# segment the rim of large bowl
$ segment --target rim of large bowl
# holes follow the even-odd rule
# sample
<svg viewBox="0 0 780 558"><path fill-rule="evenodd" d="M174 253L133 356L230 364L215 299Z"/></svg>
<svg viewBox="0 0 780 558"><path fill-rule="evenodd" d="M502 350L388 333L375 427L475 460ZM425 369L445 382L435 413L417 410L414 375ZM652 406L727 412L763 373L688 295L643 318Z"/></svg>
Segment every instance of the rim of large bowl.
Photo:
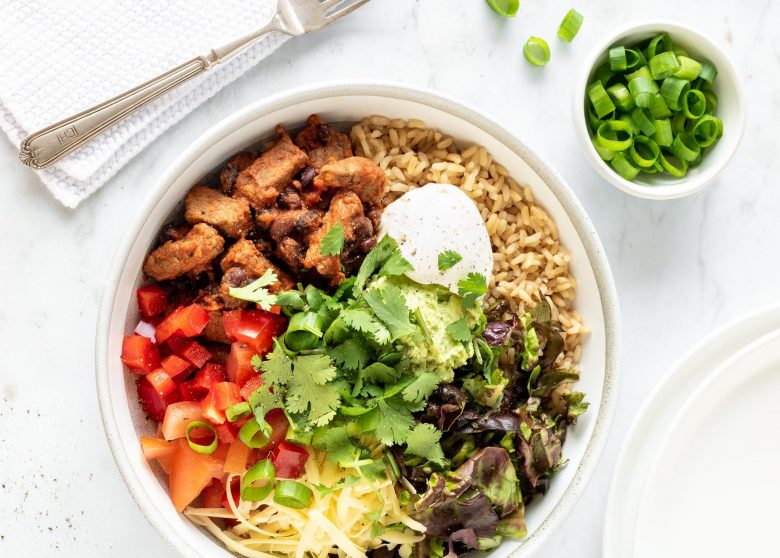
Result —
<svg viewBox="0 0 780 558"><path fill-rule="evenodd" d="M339 81L287 90L244 107L211 127L189 146L160 176L130 222L116 251L106 280L97 322L96 343L96 382L100 413L109 446L118 469L134 500L149 522L169 545L182 555L202 556L199 550L157 513L155 507L125 455L119 440L119 430L113 414L108 376L108 330L116 293L126 260L136 238L154 208L179 174L201 153L211 145L252 119L303 102L330 97L364 95L394 98L416 102L448 112L478 127L508 147L532 168L552 191L566 212L582 242L594 273L602 306L605 326L605 371L602 397L593 432L575 474L558 502L535 531L522 541L522 546L512 553L529 552L538 547L574 507L591 476L605 445L615 410L622 339L619 309L615 285L606 255L593 225L579 201L560 175L544 160L511 133L476 108L453 98L430 89L383 81Z"/></svg>

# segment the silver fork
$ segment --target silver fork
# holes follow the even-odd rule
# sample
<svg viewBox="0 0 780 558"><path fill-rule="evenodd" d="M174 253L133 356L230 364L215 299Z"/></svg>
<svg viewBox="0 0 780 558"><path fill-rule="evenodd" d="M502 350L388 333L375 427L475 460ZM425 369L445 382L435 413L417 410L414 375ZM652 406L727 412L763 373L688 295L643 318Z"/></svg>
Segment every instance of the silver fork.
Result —
<svg viewBox="0 0 780 558"><path fill-rule="evenodd" d="M91 108L72 116L30 135L21 142L19 156L22 163L37 170L46 168L93 139L135 111L147 105L162 95L227 60L259 41L272 32L279 32L292 36L299 36L322 28L365 4L369 0L276 0L276 10L269 22L255 32L212 50L207 55L196 57L143 84Z"/></svg>

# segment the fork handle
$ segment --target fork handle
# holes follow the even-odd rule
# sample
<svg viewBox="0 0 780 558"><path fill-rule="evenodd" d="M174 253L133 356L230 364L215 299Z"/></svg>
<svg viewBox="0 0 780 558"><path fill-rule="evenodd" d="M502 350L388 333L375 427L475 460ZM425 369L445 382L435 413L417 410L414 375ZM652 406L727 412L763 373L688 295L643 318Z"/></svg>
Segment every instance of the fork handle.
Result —
<svg viewBox="0 0 780 558"><path fill-rule="evenodd" d="M23 164L37 170L46 168L99 135L129 115L182 84L203 73L213 66L226 60L263 38L271 32L280 30L275 17L266 25L257 31L212 51L208 55L196 57L124 93L36 132L24 139L20 144L19 157Z"/></svg>

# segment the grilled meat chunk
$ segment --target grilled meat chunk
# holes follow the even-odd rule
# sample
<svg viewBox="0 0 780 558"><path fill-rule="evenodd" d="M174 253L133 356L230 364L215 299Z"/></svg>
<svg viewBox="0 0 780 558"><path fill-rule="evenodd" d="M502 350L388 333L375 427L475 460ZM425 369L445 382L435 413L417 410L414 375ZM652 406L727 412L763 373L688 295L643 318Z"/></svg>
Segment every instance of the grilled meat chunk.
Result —
<svg viewBox="0 0 780 558"><path fill-rule="evenodd" d="M143 267L143 273L159 281L170 280L185 274L196 275L210 269L212 261L224 250L224 240L214 227L204 223L197 223L182 239L169 241L156 249L149 254Z"/></svg>
<svg viewBox="0 0 780 558"><path fill-rule="evenodd" d="M324 165L320 170L313 182L315 189L321 190L347 190L355 193L361 201L371 206L377 206L382 204L383 199L387 192L386 177L383 170L371 160L361 157L352 157Z"/></svg>
<svg viewBox="0 0 780 558"><path fill-rule="evenodd" d="M230 198L222 194L217 190L203 186L195 186L187 195L185 201L185 217L186 221L193 224L198 223L206 223L213 226L226 236L234 238L241 238L251 226L251 217L249 205L243 200Z"/></svg>
<svg viewBox="0 0 780 558"><path fill-rule="evenodd" d="M227 162L220 173L219 179L222 191L227 195L231 195L237 178L240 173L252 164L256 158L253 154L245 151L236 154Z"/></svg>
<svg viewBox="0 0 780 558"><path fill-rule="evenodd" d="M295 146L283 126L279 125L276 130L279 139L274 145L260 156L248 167L240 172L235 182L233 197L246 200L253 208L260 209L273 204L279 194L288 186L294 175L307 166L308 162L308 157L304 151Z"/></svg>
<svg viewBox="0 0 780 558"><path fill-rule="evenodd" d="M232 341L227 335L224 328L224 320L222 311L210 311L209 314L210 319L203 331L202 334L207 340L219 343L230 344Z"/></svg>
<svg viewBox="0 0 780 558"><path fill-rule="evenodd" d="M278 278L277 282L269 286L269 291L276 292L291 288L294 284L290 277L276 266L263 255L251 241L243 239L232 245L221 260L220 265L222 269L232 286L244 286L236 283L234 273L230 268L238 268L245 273L247 283L262 276L268 269L272 269Z"/></svg>
<svg viewBox="0 0 780 558"><path fill-rule="evenodd" d="M339 284L345 277L341 269L341 261L339 255L325 256L321 254L321 242L329 230L338 224L342 224L344 231L345 245L352 243L355 238L355 228L363 224L361 220L365 220L363 213L363 205L357 195L352 192L339 192L331 201L329 209L322 219L319 229L310 236L310 243L303 262L303 266L308 269L314 269L333 284Z"/></svg>
<svg viewBox="0 0 780 558"><path fill-rule="evenodd" d="M295 137L295 144L308 153L311 167L319 169L325 164L347 158L353 155L350 138L345 134L327 125L317 114L309 116L307 126Z"/></svg>

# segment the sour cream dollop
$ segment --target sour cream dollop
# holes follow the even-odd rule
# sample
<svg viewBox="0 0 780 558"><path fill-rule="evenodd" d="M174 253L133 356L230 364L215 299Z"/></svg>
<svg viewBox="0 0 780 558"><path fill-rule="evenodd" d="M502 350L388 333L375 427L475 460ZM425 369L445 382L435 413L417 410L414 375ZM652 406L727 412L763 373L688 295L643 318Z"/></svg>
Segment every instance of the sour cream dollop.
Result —
<svg viewBox="0 0 780 558"><path fill-rule="evenodd" d="M454 292L458 291L458 282L472 271L481 274L489 281L492 275L493 261L491 242L483 220L474 202L463 192L453 185L432 183L408 192L386 207L380 222L380 235L387 234L398 242L401 253L415 268L406 275L417 283L442 285ZM438 265L439 254L451 249L463 258L448 270L440 271Z"/></svg>

